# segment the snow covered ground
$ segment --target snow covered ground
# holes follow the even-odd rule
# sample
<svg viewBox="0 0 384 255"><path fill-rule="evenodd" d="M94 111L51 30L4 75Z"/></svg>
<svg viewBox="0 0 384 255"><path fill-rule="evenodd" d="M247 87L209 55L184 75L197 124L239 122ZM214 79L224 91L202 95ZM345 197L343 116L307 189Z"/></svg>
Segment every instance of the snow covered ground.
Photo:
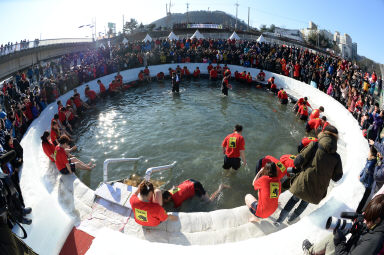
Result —
<svg viewBox="0 0 384 255"><path fill-rule="evenodd" d="M205 254L209 252L226 254L240 251L250 251L262 254L301 254L301 241L307 237L312 241L318 240L328 233L324 228L326 220L329 216L339 216L341 211L351 211L356 207L363 194L363 188L356 177L364 165L368 150L368 145L362 134L357 122L345 108L331 97L308 85L281 75L265 72L268 79L272 74L278 87L285 87L289 93L298 96L307 96L314 107L324 105L326 117L339 129L339 152L342 157L344 176L333 188L319 205L312 207L312 211L295 224L272 233L268 221L252 224L247 222L248 215L245 206L227 210L222 210L206 213L180 213L180 222L163 224L157 229L144 232L140 226L133 225L124 233L106 227L96 228L88 227L89 233L95 236L93 243L87 254L124 254L134 251L143 251L147 253L166 254L178 252L189 254L194 253ZM40 254L58 254L73 226L82 226L94 209L94 192L74 176L62 176L48 160L42 151L40 137L45 129L49 129L50 121L57 109L56 103L52 103L29 128L21 143L24 149L24 165L21 175L21 186L26 204L34 209L31 215L33 224L25 227L29 235L25 242ZM124 82L136 80L139 68L121 72ZM176 64L150 66L151 75L156 75L160 70L167 74L169 67L175 68ZM255 77L260 70L235 66L229 66L232 72L247 70ZM207 73L206 64L180 64L188 66L191 71L198 65L202 73ZM100 78L106 86L111 81L114 75L110 75ZM97 92L99 91L96 81L86 83ZM60 98L64 102L74 93L70 92ZM84 98L84 84L77 89ZM132 235L136 230L137 236Z"/></svg>

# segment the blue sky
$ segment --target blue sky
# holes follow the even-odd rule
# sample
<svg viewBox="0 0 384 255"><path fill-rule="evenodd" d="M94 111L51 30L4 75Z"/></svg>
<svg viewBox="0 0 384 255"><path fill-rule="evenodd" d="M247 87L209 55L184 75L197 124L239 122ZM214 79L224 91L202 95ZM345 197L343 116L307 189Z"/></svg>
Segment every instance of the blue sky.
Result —
<svg viewBox="0 0 384 255"><path fill-rule="evenodd" d="M113 22L117 24L117 30L121 30L123 15L125 19L134 18L145 25L165 15L165 5L170 1L156 0L133 1L129 0L110 0L106 1L90 0L0 0L0 44L23 39L32 40L36 38L46 39L53 38L66 38L91 36L91 31L86 28L78 29L80 25L91 23L92 19L96 17L97 31L103 32L108 22ZM318 25L320 29L326 29L332 32L338 31L342 34L348 33L358 45L358 54L366 56L380 63L384 63L383 45L384 37L383 28L384 0L371 0L367 1L349 0L325 0L321 1L303 0L293 0L289 1L277 0L239 0L238 17L247 22L248 8L251 7L250 26L259 27L262 23L268 26L272 24L287 28L306 28L310 19ZM186 12L186 3L189 2L189 10L220 10L235 15L235 1L219 0L174 0L171 12Z"/></svg>

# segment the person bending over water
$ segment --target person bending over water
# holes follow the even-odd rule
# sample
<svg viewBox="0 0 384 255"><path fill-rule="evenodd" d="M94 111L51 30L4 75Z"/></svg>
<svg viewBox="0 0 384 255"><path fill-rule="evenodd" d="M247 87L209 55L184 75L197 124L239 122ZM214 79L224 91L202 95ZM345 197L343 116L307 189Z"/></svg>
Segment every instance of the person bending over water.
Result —
<svg viewBox="0 0 384 255"><path fill-rule="evenodd" d="M162 196L164 203L168 202L173 201L175 208L180 207L183 202L188 199L196 195L200 198L205 201L213 201L224 188L229 188L229 186L222 184L220 184L219 188L209 197L202 184L198 181L190 179L183 182L179 185L169 190L163 191Z"/></svg>
<svg viewBox="0 0 384 255"><path fill-rule="evenodd" d="M258 222L262 218L267 218L274 213L278 206L278 199L281 192L281 184L279 179L277 176L277 169L275 163L270 162L265 165L265 167L260 170L253 180L252 184L257 192L258 190L258 196L257 200L253 195L249 194L245 195L245 203L250 211L252 215L249 219L250 222Z"/></svg>

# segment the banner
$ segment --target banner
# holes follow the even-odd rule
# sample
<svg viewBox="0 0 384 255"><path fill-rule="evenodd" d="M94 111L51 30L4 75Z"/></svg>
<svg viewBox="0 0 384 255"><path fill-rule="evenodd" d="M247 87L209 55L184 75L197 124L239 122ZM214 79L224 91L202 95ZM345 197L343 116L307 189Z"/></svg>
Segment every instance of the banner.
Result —
<svg viewBox="0 0 384 255"><path fill-rule="evenodd" d="M187 28L193 28L200 29L204 28L209 29L223 29L223 26L220 24L187 24Z"/></svg>

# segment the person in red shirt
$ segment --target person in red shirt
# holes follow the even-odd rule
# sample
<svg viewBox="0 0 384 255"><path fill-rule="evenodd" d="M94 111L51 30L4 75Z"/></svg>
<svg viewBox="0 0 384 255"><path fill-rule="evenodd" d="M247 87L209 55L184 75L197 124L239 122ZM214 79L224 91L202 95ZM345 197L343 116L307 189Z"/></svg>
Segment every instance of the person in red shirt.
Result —
<svg viewBox="0 0 384 255"><path fill-rule="evenodd" d="M211 73L209 72L213 69L213 65L211 64L210 63L207 67L208 73Z"/></svg>
<svg viewBox="0 0 384 255"><path fill-rule="evenodd" d="M200 77L200 71L199 67L196 67L196 68L193 73L194 80L195 79L201 78Z"/></svg>
<svg viewBox="0 0 384 255"><path fill-rule="evenodd" d="M271 85L274 84L275 80L275 77L270 77L272 78L269 78L267 82L268 82L267 88L270 89L271 89Z"/></svg>
<svg viewBox="0 0 384 255"><path fill-rule="evenodd" d="M300 75L300 68L301 68L298 62L296 62L296 64L294 66L294 77L295 79L299 79Z"/></svg>
<svg viewBox="0 0 384 255"><path fill-rule="evenodd" d="M144 180L139 186L135 193L130 198L130 202L136 223L137 223L143 226L149 226L153 227L157 226L168 219L174 221L178 220L178 217L174 215L168 214L166 212L162 206L162 197L160 189L154 190L153 184L151 182Z"/></svg>
<svg viewBox="0 0 384 255"><path fill-rule="evenodd" d="M97 82L99 86L100 91L100 95L104 95L106 91L106 89L104 85L101 81L102 80L97 80Z"/></svg>
<svg viewBox="0 0 384 255"><path fill-rule="evenodd" d="M188 68L186 67L188 66L184 66L182 70L183 72L183 74L182 74L185 78L190 79L190 72Z"/></svg>
<svg viewBox="0 0 384 255"><path fill-rule="evenodd" d="M149 82L151 79L150 75L150 71L148 67L149 66L145 66L145 68L143 72L144 74L144 79Z"/></svg>
<svg viewBox="0 0 384 255"><path fill-rule="evenodd" d="M257 75L257 79L260 81L265 81L265 72L264 74L263 70L260 70L259 74Z"/></svg>
<svg viewBox="0 0 384 255"><path fill-rule="evenodd" d="M284 89L282 88L280 88L280 90L277 95L279 99L281 104L287 104L288 102L288 95Z"/></svg>
<svg viewBox="0 0 384 255"><path fill-rule="evenodd" d="M224 139L222 143L223 153L225 154L223 168L227 170L231 168L235 170L236 170L240 167L241 163L240 158L240 156L242 160L244 165L246 165L245 152L245 142L243 137L242 134L243 127L242 126L237 124L234 129L234 133L227 135L225 139Z"/></svg>
<svg viewBox="0 0 384 255"><path fill-rule="evenodd" d="M161 81L164 80L164 73L163 72L159 72L156 76L157 77L157 81Z"/></svg>
<svg viewBox="0 0 384 255"><path fill-rule="evenodd" d="M253 79L249 71L246 76L246 80L248 84L251 84Z"/></svg>
<svg viewBox="0 0 384 255"><path fill-rule="evenodd" d="M240 82L245 83L246 81L246 71L242 71L244 72L240 73Z"/></svg>
<svg viewBox="0 0 384 255"><path fill-rule="evenodd" d="M226 96L228 96L228 89L233 87L229 84L230 75L228 72L227 75L225 75L222 81L221 88L222 94Z"/></svg>
<svg viewBox="0 0 384 255"><path fill-rule="evenodd" d="M262 218L267 218L275 212L278 207L278 199L281 192L281 185L280 181L277 176L277 171L276 166L273 162L268 162L264 167L255 177L252 183L256 191L258 191L258 200L252 195L248 193L245 197L245 203L249 209L252 215L249 219L250 222L258 222Z"/></svg>
<svg viewBox="0 0 384 255"><path fill-rule="evenodd" d="M294 112L297 112L299 108L299 106L303 104L307 106L308 107L312 108L310 104L308 102L308 98L306 97L302 98L299 98L299 99L293 107Z"/></svg>
<svg viewBox="0 0 384 255"><path fill-rule="evenodd" d="M209 79L215 81L216 81L218 77L218 73L216 67L214 67L209 73Z"/></svg>
<svg viewBox="0 0 384 255"><path fill-rule="evenodd" d="M278 94L278 90L276 84L274 83L273 82L270 86L270 91L274 93L274 94Z"/></svg>
<svg viewBox="0 0 384 255"><path fill-rule="evenodd" d="M319 140L315 137L304 137L301 141L298 147L298 151L299 153L312 142L316 142Z"/></svg>
<svg viewBox="0 0 384 255"><path fill-rule="evenodd" d="M42 148L44 152L47 156L52 162L55 162L54 155L55 149L55 145L53 145L51 141L48 138L50 137L50 133L47 131L45 131L41 137L42 143Z"/></svg>
<svg viewBox="0 0 384 255"><path fill-rule="evenodd" d="M308 118L308 109L306 105L305 104L301 104L299 107L299 108L297 112L296 116L299 116L301 120L302 120L306 121Z"/></svg>
<svg viewBox="0 0 384 255"><path fill-rule="evenodd" d="M236 81L240 81L240 73L236 70L234 74L235 78Z"/></svg>
<svg viewBox="0 0 384 255"><path fill-rule="evenodd" d="M268 163L272 163L271 162L275 164L277 168L277 175L278 179L282 179L287 173L286 170L286 166L285 168L284 164L274 157L269 155L268 155L264 157L260 159L259 159L258 163L256 167L255 175L257 175L262 168Z"/></svg>
<svg viewBox="0 0 384 255"><path fill-rule="evenodd" d="M326 116L322 116L321 120L320 118L318 118L309 120L306 125L306 132L308 133L312 131L310 130L314 130L316 135L319 131L318 128L323 126L327 119L326 120Z"/></svg>
<svg viewBox="0 0 384 255"><path fill-rule="evenodd" d="M90 89L88 84L87 86L86 84L85 93L85 94L89 101L89 103L94 103L96 101L97 95L95 91Z"/></svg>
<svg viewBox="0 0 384 255"><path fill-rule="evenodd" d="M315 119L320 117L320 113L323 113L324 112L324 108L325 107L321 106L317 109L314 109L311 113L310 117L309 118L310 120Z"/></svg>
<svg viewBox="0 0 384 255"><path fill-rule="evenodd" d="M229 186L221 184L217 190L209 197L202 184L198 181L190 179L183 182L178 186L166 191L163 191L162 196L164 203L168 202L173 201L174 207L176 208L180 207L182 203L186 200L191 198L195 195L205 201L213 201L217 196L224 188L228 188Z"/></svg>
<svg viewBox="0 0 384 255"><path fill-rule="evenodd" d="M58 143L58 139L60 135L60 133L58 123L56 120L54 120L51 122L51 126L50 137L51 141L55 146L58 145L59 141Z"/></svg>
<svg viewBox="0 0 384 255"><path fill-rule="evenodd" d="M92 163L92 161L87 164L84 163L78 159L74 157L69 158L68 160L68 156L72 156L69 152L70 147L69 142L70 144L70 140L67 135L62 135L58 140L59 144L55 147L54 156L55 163L58 170L59 170L61 174L70 174L74 173L77 169L88 170L92 170L95 166L96 165Z"/></svg>

